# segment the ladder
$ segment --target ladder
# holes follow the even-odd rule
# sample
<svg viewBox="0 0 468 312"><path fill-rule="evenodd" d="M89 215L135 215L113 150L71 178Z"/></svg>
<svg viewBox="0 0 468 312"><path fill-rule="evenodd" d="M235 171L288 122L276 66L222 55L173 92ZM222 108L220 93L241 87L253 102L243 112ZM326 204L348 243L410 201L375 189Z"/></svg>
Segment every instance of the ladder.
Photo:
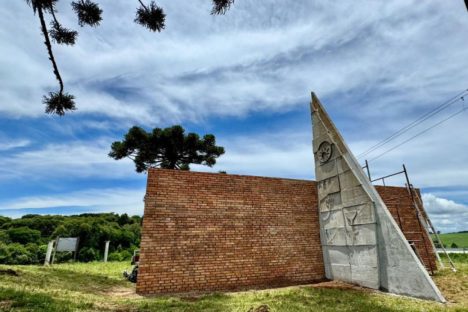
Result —
<svg viewBox="0 0 468 312"><path fill-rule="evenodd" d="M422 200L417 192L411 184L407 187L413 196L414 200L415 198L414 205L417 211L422 211L421 216L425 225L426 230L429 227L436 238L439 245L443 251L448 260L451 267L452 271L456 272L457 271L455 266L449 255L446 250L436 230L427 214L424 209L422 204ZM435 252L438 260L442 268L444 268L444 265L437 251L432 239L429 239ZM429 231L428 234L429 236Z"/></svg>

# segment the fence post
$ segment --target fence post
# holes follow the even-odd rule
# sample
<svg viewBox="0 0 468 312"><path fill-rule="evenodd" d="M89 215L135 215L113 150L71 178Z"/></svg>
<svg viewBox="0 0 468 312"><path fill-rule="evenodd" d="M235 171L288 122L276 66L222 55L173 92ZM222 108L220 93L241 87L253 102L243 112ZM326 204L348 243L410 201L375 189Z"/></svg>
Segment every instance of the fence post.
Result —
<svg viewBox="0 0 468 312"><path fill-rule="evenodd" d="M44 265L46 265L46 266L50 264L51 257L54 244L54 242L53 240L48 243L48 245L47 250L45 258Z"/></svg>
<svg viewBox="0 0 468 312"><path fill-rule="evenodd" d="M108 257L108 253L110 241L106 241L105 244L104 258L104 262L107 262Z"/></svg>

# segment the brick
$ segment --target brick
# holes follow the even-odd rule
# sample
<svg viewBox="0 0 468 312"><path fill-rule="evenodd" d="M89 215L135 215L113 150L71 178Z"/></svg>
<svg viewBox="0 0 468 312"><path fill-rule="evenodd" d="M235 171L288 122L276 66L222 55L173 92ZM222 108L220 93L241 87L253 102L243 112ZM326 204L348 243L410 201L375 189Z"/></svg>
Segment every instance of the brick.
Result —
<svg viewBox="0 0 468 312"><path fill-rule="evenodd" d="M137 288L139 294L149 295L190 292L211 292L305 284L325 278L319 231L317 185L312 181L169 170L153 169L149 171L142 232L140 266ZM377 187L378 191L407 238L416 240L414 232L419 229L415 212L406 189L398 187ZM422 241L419 234L420 241L414 244L426 267L435 266L435 255L425 250L424 243L429 243L427 234Z"/></svg>

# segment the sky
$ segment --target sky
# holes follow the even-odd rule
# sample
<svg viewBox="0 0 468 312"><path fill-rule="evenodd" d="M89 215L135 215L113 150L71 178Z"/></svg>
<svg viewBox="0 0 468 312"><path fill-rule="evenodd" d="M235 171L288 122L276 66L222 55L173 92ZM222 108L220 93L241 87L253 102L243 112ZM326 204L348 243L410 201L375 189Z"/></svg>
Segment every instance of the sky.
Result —
<svg viewBox="0 0 468 312"><path fill-rule="evenodd" d="M166 28L162 33L152 33L133 22L138 1L120 0L99 0L104 19L99 28L79 27L68 0L59 0L58 15L65 26L79 30L77 44L73 47L53 45L54 51L67 91L75 95L78 110L63 117L46 115L41 101L44 94L57 88L40 31L38 19L25 1L3 0L0 4L0 199L0 215L16 217L26 214L74 214L88 212L109 212L142 214L146 175L136 173L130 160L115 161L107 156L112 142L121 139L130 126L136 125L148 129L180 124L190 132L216 134L217 143L227 150L213 168L193 166L191 170L314 180L314 165L311 145L310 92L315 91L354 153L358 155L434 108L468 88L468 14L463 0L321 1L238 0L225 16L210 16L211 2L207 0L180 1L159 0L167 15ZM468 230L468 110L374 160L378 156L431 126L468 106L468 99L461 100L367 156L373 178L400 171L403 163L407 166L411 182L422 191L425 207L437 229L446 232ZM389 184L404 186L404 178L399 176L389 180Z"/></svg>

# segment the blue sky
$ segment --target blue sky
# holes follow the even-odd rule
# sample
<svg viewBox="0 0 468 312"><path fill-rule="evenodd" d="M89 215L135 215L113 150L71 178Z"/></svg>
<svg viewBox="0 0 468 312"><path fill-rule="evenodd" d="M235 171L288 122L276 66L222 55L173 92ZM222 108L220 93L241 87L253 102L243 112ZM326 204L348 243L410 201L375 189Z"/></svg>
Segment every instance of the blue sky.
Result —
<svg viewBox="0 0 468 312"><path fill-rule="evenodd" d="M68 92L76 96L78 110L61 118L43 114L42 95L57 88L39 29L39 21L24 1L7 0L0 3L0 54L0 209L0 214L15 217L28 213L55 214L110 211L142 214L146 176L135 172L131 161L115 161L107 156L110 144L120 139L130 126L138 125L148 129L181 124L189 131L214 134L227 151L213 168L192 167L196 170L307 179L314 179L309 103L311 90L317 93L355 154L359 154L449 98L468 88L468 16L463 0L443 1L304 1L238 0L226 16L210 16L211 1L157 1L167 12L167 29L159 34L149 32L133 22L137 1L99 0L104 13L102 25L97 29L79 27L67 1L60 0L59 14L64 24L81 31L75 47L53 47ZM413 184L422 188L425 205L437 227L445 232L468 230L468 111L371 163L372 175L381 176L400 170L402 162L407 165ZM368 157L373 157L433 124L461 108L461 101ZM403 186L404 180L399 177L389 182Z"/></svg>

